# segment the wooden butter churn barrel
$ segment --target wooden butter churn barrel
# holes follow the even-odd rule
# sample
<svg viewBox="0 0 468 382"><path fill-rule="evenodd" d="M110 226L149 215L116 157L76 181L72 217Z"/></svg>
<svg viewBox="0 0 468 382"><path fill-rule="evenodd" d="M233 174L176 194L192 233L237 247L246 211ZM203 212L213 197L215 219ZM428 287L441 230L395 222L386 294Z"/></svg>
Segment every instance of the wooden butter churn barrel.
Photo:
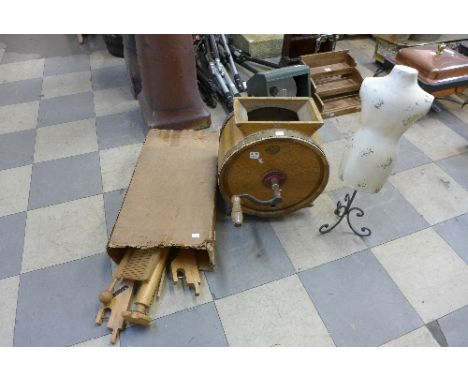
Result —
<svg viewBox="0 0 468 382"><path fill-rule="evenodd" d="M310 205L324 189L328 181L329 173L329 165L315 132L324 124L321 115L311 98L274 98L252 97L250 98L236 98L234 104L234 113L228 116L221 130L218 157L218 181L220 192L226 203L232 206L232 217L236 226L242 225L242 213L266 217L280 216Z"/></svg>

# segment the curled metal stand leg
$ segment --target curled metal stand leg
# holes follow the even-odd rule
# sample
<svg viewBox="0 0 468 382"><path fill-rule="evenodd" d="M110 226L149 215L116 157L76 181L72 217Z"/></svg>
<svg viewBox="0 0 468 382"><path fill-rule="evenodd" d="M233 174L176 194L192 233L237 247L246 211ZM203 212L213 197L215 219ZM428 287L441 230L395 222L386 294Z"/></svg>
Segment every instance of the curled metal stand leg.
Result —
<svg viewBox="0 0 468 382"><path fill-rule="evenodd" d="M365 214L362 209L358 207L351 207L352 204L356 195L357 191L355 190L351 196L348 192L343 199L346 204L342 204L342 202L338 200L337 206L334 213L339 218L334 225L333 224L330 228L330 224L324 224L319 228L319 232L323 234L332 231L335 227L339 225L346 215L346 217L348 224L352 231L357 235L362 237L371 235L371 230L366 227L361 227L360 230L361 232L356 231L352 225L350 220L350 216L351 212L356 212L356 217L361 217Z"/></svg>

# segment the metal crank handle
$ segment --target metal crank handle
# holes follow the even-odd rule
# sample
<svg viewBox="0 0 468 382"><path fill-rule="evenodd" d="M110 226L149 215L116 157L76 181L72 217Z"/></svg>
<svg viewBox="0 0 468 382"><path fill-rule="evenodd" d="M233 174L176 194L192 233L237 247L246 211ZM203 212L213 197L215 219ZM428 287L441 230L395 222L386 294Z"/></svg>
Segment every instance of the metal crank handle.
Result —
<svg viewBox="0 0 468 382"><path fill-rule="evenodd" d="M242 194L236 195L240 198L246 199L249 200L254 203L261 205L275 207L275 206L283 201L282 199L281 192L279 188L279 185L273 185L272 189L274 194L273 198L267 200L263 200L259 199L252 195L248 194Z"/></svg>
<svg viewBox="0 0 468 382"><path fill-rule="evenodd" d="M235 227L240 227L243 223L243 214L241 204L241 199L246 199L252 202L260 205L274 207L283 201L280 187L278 183L273 183L271 187L273 192L273 198L267 200L263 200L259 199L252 195L248 194L241 194L232 196L231 200L232 204L232 208L231 217Z"/></svg>

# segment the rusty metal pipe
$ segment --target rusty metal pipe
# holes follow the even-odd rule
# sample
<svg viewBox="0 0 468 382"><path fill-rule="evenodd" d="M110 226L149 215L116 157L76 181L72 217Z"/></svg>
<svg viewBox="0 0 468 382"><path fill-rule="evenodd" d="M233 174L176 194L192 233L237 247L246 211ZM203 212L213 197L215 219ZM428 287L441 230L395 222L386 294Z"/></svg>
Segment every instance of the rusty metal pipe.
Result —
<svg viewBox="0 0 468 382"><path fill-rule="evenodd" d="M210 114L204 105L198 90L196 75L195 57L191 35L136 35L137 52L142 84L142 90L138 97L141 108L147 124L150 128L167 129L200 129L209 127L211 122Z"/></svg>

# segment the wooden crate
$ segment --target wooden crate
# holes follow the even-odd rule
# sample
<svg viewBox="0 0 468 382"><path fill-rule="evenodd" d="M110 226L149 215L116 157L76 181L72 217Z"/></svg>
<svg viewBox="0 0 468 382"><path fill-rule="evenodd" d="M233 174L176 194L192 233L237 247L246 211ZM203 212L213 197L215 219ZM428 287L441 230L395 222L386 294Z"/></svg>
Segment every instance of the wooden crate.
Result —
<svg viewBox="0 0 468 382"><path fill-rule="evenodd" d="M356 67L356 62L352 56L350 56L348 50L323 53L301 56L302 63L310 67L311 86L314 91L314 98L324 118L360 111L361 107L359 92L363 79Z"/></svg>
<svg viewBox="0 0 468 382"><path fill-rule="evenodd" d="M289 129L299 131L308 136L312 136L323 124L323 120L320 112L314 102L309 97L236 97L234 100L234 116L236 125L244 135L248 135L263 130L275 128L276 129Z"/></svg>

